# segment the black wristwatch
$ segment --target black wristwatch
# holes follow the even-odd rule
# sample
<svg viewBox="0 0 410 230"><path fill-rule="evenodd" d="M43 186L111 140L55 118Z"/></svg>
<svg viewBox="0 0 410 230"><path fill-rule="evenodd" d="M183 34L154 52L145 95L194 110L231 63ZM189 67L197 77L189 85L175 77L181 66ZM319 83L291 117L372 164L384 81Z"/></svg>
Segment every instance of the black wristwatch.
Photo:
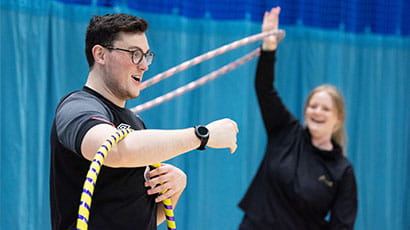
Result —
<svg viewBox="0 0 410 230"><path fill-rule="evenodd" d="M200 146L196 149L201 150L205 150L205 146L206 146L209 139L209 129L202 125L199 125L194 127L196 136L201 140L201 142Z"/></svg>

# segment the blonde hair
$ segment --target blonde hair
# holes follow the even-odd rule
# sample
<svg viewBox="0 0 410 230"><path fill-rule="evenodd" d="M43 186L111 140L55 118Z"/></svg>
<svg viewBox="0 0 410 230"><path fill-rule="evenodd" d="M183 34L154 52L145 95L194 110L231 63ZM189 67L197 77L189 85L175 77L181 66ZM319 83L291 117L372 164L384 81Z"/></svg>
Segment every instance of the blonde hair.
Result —
<svg viewBox="0 0 410 230"><path fill-rule="evenodd" d="M332 140L333 140L342 147L342 151L344 156L345 154L345 150L347 142L347 138L344 126L345 120L345 111L344 100L342 95L338 89L335 86L327 84L324 84L319 86L312 90L306 100L304 111L305 113L311 99L313 95L319 92L325 92L329 94L333 102L334 107L336 110L336 114L340 122L340 125L333 131L332 136Z"/></svg>

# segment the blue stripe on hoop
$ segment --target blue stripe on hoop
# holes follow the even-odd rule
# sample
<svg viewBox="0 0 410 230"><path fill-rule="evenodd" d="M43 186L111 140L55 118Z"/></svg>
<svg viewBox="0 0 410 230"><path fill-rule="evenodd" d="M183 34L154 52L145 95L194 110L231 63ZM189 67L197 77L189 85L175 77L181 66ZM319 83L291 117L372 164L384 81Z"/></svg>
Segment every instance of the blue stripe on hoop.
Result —
<svg viewBox="0 0 410 230"><path fill-rule="evenodd" d="M92 171L98 176L98 171L97 173L96 169L92 168L89 169Z"/></svg>
<svg viewBox="0 0 410 230"><path fill-rule="evenodd" d="M99 151L96 153L99 154L104 158L105 156L103 152Z"/></svg>
<svg viewBox="0 0 410 230"><path fill-rule="evenodd" d="M86 177L87 182L88 180L95 188L95 184L92 178Z"/></svg>
<svg viewBox="0 0 410 230"><path fill-rule="evenodd" d="M91 198L92 196L92 195L90 191L86 189L83 189L83 193L84 193L90 196Z"/></svg>
<svg viewBox="0 0 410 230"><path fill-rule="evenodd" d="M175 221L175 217L167 216L166 217L167 219L171 221Z"/></svg>
<svg viewBox="0 0 410 230"><path fill-rule="evenodd" d="M107 146L106 145L102 145L102 147L103 147L108 151L109 150Z"/></svg>
<svg viewBox="0 0 410 230"><path fill-rule="evenodd" d="M88 224L88 222L87 218L86 218L83 216L79 214L78 215L78 219L79 219Z"/></svg>
<svg viewBox="0 0 410 230"><path fill-rule="evenodd" d="M82 206L88 210L90 210L90 209L89 205L85 202L81 201L80 204L80 206Z"/></svg>
<svg viewBox="0 0 410 230"><path fill-rule="evenodd" d="M96 153L99 154L104 158L105 156L103 152L99 151Z"/></svg>
<svg viewBox="0 0 410 230"><path fill-rule="evenodd" d="M96 159L93 159L93 162L97 162L95 163L99 164L100 167L102 165L101 162Z"/></svg>
<svg viewBox="0 0 410 230"><path fill-rule="evenodd" d="M117 140L116 136L112 135L111 136L116 142Z"/></svg>
<svg viewBox="0 0 410 230"><path fill-rule="evenodd" d="M111 146L114 144L108 139L106 141L110 143Z"/></svg>

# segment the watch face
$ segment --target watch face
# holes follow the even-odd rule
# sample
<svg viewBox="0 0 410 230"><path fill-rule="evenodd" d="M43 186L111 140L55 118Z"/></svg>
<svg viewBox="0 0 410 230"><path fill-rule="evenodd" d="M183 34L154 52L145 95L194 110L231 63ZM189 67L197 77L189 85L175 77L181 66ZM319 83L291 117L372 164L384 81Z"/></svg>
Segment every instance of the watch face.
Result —
<svg viewBox="0 0 410 230"><path fill-rule="evenodd" d="M198 129L197 128L199 134L202 135L207 135L208 133L208 129L207 128L203 126L199 126Z"/></svg>

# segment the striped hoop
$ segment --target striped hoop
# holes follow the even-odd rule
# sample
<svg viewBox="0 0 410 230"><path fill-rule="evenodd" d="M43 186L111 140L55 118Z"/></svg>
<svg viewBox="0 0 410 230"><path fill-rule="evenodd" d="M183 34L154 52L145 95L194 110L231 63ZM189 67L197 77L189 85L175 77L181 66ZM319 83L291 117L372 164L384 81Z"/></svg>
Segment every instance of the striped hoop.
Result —
<svg viewBox="0 0 410 230"><path fill-rule="evenodd" d="M271 31L265 32L253 35L228 44L186 61L159 74L143 82L140 89L142 90L159 82L169 77L209 59L217 56L229 51L240 47L257 41L269 36L273 35L277 37L277 41L280 42L285 36L285 30L273 30ZM196 88L197 87L202 85L211 80L213 80L222 75L234 69L257 56L260 54L260 49L258 48L228 64L206 75L195 81L193 81L173 91L130 109L135 113L138 113L153 107Z"/></svg>
<svg viewBox="0 0 410 230"><path fill-rule="evenodd" d="M101 146L97 151L87 173L86 178L84 183L79 205L77 221L76 230L88 230L88 225L89 217L94 189L97 181L100 170L104 162L105 157L106 157L113 146L123 139L130 133L134 130L131 129L121 129L116 132L109 137ZM168 198L162 201L164 205L167 225L169 230L176 230L176 225L173 210L171 199ZM154 167L160 167L160 163L152 165ZM163 191L160 193L164 193L167 191Z"/></svg>

